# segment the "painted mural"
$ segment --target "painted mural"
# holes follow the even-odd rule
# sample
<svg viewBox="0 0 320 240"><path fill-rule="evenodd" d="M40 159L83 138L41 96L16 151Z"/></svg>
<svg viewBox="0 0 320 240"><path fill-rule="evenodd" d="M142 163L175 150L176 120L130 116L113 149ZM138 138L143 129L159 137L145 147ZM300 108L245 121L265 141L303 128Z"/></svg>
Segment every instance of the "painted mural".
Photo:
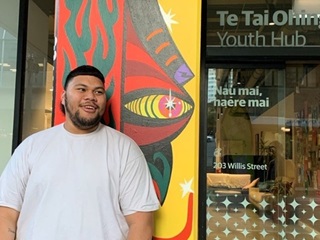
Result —
<svg viewBox="0 0 320 240"><path fill-rule="evenodd" d="M194 191L196 184L197 151L194 146L197 146L197 132L195 126L197 119L195 115L198 67L199 63L200 5L197 1L187 5L184 1L152 0L145 1L123 0L58 0L56 10L55 78L55 107L54 124L58 124L64 121L64 117L60 109L60 95L62 91L62 82L70 70L82 64L90 64L96 66L105 75L106 83L106 93L108 101L107 110L104 117L104 123L123 132L135 140L145 154L158 196L162 206L156 216L156 226L154 239L190 239L195 225L195 213L197 206ZM175 218L174 225L169 226L171 219ZM195 9L199 10L195 15Z"/></svg>

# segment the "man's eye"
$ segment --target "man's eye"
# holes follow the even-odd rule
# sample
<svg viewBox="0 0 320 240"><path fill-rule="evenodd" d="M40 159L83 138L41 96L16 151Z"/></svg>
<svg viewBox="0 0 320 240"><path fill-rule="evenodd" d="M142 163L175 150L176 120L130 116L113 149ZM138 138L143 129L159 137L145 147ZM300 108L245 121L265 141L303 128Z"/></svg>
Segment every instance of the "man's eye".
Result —
<svg viewBox="0 0 320 240"><path fill-rule="evenodd" d="M84 92L85 90L85 88L78 88L78 91Z"/></svg>
<svg viewBox="0 0 320 240"><path fill-rule="evenodd" d="M98 90L94 92L98 95L101 95L105 93L101 90Z"/></svg>

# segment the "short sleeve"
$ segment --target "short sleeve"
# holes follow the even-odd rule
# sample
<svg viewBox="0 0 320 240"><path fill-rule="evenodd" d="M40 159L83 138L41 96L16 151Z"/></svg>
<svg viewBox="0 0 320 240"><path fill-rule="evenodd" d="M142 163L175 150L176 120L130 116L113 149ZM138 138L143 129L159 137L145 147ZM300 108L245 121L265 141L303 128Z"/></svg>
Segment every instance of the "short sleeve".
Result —
<svg viewBox="0 0 320 240"><path fill-rule="evenodd" d="M150 172L145 158L141 150L136 144L132 143L129 149L128 158L122 172L120 179L120 204L123 214L126 215L139 211L143 212L154 211L159 208L159 201L156 194Z"/></svg>
<svg viewBox="0 0 320 240"><path fill-rule="evenodd" d="M1 175L0 180L0 206L10 207L20 212L22 204L27 183L29 174L29 169L27 163L27 155L24 151L25 144L21 144L15 151L5 168Z"/></svg>

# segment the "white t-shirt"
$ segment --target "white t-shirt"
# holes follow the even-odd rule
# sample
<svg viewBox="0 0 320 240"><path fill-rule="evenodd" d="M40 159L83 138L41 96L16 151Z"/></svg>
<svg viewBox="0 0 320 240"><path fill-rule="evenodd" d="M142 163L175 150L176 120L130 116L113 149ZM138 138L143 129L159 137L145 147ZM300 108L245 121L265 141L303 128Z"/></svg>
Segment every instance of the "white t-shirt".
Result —
<svg viewBox="0 0 320 240"><path fill-rule="evenodd" d="M28 137L15 151L0 179L0 206L6 206L20 211L17 229L17 240L119 240L126 239L128 228L124 216L139 211L153 211L159 209L159 203L156 196L146 161L140 149L135 142L120 132L101 124L95 132L81 135L68 133L61 124Z"/></svg>

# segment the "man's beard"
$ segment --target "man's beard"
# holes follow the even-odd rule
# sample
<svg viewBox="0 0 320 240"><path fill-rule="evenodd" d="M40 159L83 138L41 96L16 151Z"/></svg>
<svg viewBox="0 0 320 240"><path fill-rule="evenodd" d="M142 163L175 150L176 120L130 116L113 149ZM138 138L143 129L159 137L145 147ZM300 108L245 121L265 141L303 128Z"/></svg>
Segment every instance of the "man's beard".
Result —
<svg viewBox="0 0 320 240"><path fill-rule="evenodd" d="M75 114L72 113L69 107L68 103L67 96L65 96L65 105L66 115L67 113L69 117L73 124L78 128L82 130L84 130L92 128L98 125L101 119L101 117L102 116L98 115L95 117L90 119L81 117L80 114L79 110L76 111Z"/></svg>

